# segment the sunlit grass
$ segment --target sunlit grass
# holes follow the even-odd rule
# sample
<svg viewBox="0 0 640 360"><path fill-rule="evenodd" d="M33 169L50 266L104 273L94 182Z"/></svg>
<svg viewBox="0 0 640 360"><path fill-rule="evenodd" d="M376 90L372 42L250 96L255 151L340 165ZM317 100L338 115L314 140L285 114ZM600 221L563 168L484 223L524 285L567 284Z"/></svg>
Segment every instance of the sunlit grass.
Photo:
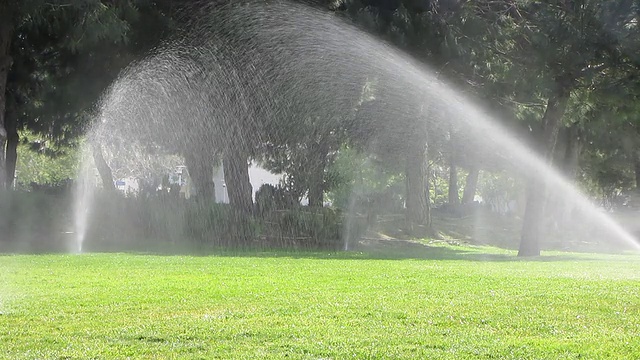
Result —
<svg viewBox="0 0 640 360"><path fill-rule="evenodd" d="M517 260L511 252L474 247L440 246L424 251L436 254L433 258L394 259L360 253L338 254L273 253L236 256L166 256L119 254L0 256L0 357L9 359L108 358L355 358L564 358L640 358L640 256L556 255L528 261Z"/></svg>

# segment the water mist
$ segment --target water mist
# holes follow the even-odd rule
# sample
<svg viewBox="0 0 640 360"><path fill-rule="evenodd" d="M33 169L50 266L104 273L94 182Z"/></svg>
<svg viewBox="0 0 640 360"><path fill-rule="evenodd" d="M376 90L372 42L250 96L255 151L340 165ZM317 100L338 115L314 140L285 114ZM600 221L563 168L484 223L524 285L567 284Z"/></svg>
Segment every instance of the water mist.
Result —
<svg viewBox="0 0 640 360"><path fill-rule="evenodd" d="M416 62L398 50L350 25L340 18L309 6L282 1L241 3L222 6L211 4L200 9L202 17L191 25L187 35L160 48L143 60L130 66L109 89L103 99L94 129L89 136L119 158L110 161L130 161L133 167L145 166L143 161L159 154L207 151L214 157L216 152L245 149L272 119L287 117L301 121L316 119L314 126L327 126L328 120L342 116L373 99L386 105L368 114L363 127L385 128L389 139L400 139L409 135L406 124L413 119L420 119L432 135L445 134L450 125L464 129L468 140L476 142L488 153L502 154L501 160L526 176L544 178L552 194L581 208L580 217L583 224L595 224L606 232L612 241L634 249L640 249L634 238L598 209L568 181L505 128L489 112L440 79L433 70ZM79 195L76 199L76 250L81 251L93 197L87 179L79 181ZM368 144L372 152L392 151L400 145L378 138ZM84 163L81 172L83 176L93 176ZM255 129L250 133L244 132L246 128ZM351 247L345 240L345 249Z"/></svg>

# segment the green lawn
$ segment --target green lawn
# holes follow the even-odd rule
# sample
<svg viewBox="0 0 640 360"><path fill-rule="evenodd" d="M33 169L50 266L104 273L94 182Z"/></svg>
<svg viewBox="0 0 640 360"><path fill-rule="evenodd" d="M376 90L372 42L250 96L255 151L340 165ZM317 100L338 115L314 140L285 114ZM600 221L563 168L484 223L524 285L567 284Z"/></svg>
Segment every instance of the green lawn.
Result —
<svg viewBox="0 0 640 360"><path fill-rule="evenodd" d="M383 358L486 358L505 359L640 358L640 255L602 255L556 254L529 261L517 260L512 253L483 248L441 246L430 249L408 251L414 258L396 259L359 253L317 254L296 253L211 256L169 256L122 254L52 255L0 255L0 358L12 359L215 358L302 358L306 359Z"/></svg>

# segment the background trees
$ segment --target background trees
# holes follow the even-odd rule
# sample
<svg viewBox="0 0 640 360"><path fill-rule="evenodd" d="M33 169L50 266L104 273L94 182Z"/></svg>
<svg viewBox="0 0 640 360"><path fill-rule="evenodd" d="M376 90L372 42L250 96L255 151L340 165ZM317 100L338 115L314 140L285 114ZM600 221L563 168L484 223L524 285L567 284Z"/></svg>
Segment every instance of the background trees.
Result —
<svg viewBox="0 0 640 360"><path fill-rule="evenodd" d="M79 125L63 125L66 115L77 111L77 101L87 103L95 100L82 97L81 92L68 97L66 91L72 91L73 83L67 78L80 63L76 56L96 43L117 43L125 40L129 26L127 21L133 14L133 4L126 2L115 5L98 1L51 2L45 1L9 1L0 6L0 12L3 18L0 30L0 105L0 127L5 130L0 135L0 167L2 187L12 182L15 165L15 155L18 138L17 130L26 124L35 124L35 129L59 137L65 128L79 130ZM41 110L43 106L50 106L46 113L60 121L37 121L38 115L36 110ZM58 83L64 77L64 85ZM26 114L31 109L31 114Z"/></svg>
<svg viewBox="0 0 640 360"><path fill-rule="evenodd" d="M164 38L176 21L178 8L169 1L155 1L137 0L116 2L95 0L53 1L32 0L3 2L0 6L0 14L4 17L0 31L0 59L4 65L0 67L0 128L5 129L7 135L0 136L0 147L3 151L0 157L1 183L10 185L14 178L16 151L20 131L26 129L57 145L67 145L83 134L90 119L88 115L105 89L125 66L144 55Z"/></svg>
<svg viewBox="0 0 640 360"><path fill-rule="evenodd" d="M567 115L569 105L578 91L592 91L604 86L603 81L622 69L637 72L636 60L628 56L628 49L634 47L625 43L626 37L632 35L634 26L628 26L637 21L637 4L631 1L615 3L592 1L554 1L543 4L533 1L521 2L477 2L474 12L494 25L492 42L499 43L496 53L518 68L526 68L529 73L534 73L539 80L535 91L541 100L546 102L544 114L531 130L535 145L549 164L553 164L560 129L565 127L564 122L571 129L578 129L571 124L581 121L568 119L571 115L580 116L579 112ZM527 187L527 205L525 210L520 251L521 255L539 255L539 246L546 195L545 184L531 175ZM575 131L567 131L571 138L567 144L575 145L578 139ZM574 149L567 149L570 154Z"/></svg>
<svg viewBox="0 0 640 360"><path fill-rule="evenodd" d="M473 204L476 194L496 194L489 181L519 192L518 182L526 183L527 202L522 214L521 255L539 255L545 212L569 213L565 205L548 201L549 187L540 177L522 173L483 143L481 136L447 118L447 105L435 99L421 100L420 89L407 89L401 82L376 70L376 65L360 66L355 63L363 49L332 49L308 44L337 43L342 39L335 17L358 26L409 54L415 62L427 64L437 79L451 84L499 115L497 119L570 179L578 181L607 207L625 203L629 190L640 183L640 121L638 115L640 60L639 2L635 0L608 2L589 0L524 1L392 0L348 0L314 6L323 8L323 24L335 32L297 32L294 21L299 4L280 2L274 4L283 19L276 29L261 12L265 4L212 3L131 0L125 1L73 0L63 1L9 1L0 5L0 163L2 184L10 184L14 178L21 133L40 140L34 150L52 157L69 152L92 121L91 114L103 93L120 73L137 82L163 78L169 71L186 74L180 81L155 90L141 85L122 100L134 111L112 113L117 117L148 121L135 140L150 148L163 144L160 152L182 157L202 198L213 200L212 169L222 163L230 202L242 216L251 216L253 203L247 168L252 161L286 175L292 198L307 197L311 207L322 207L327 200L343 199L332 205L350 207L343 193L357 185L376 193L385 186L401 204L409 224L429 228L433 206L457 210ZM346 158L373 162L384 178L394 179L392 186L382 180L358 179L368 172L345 171ZM242 20L217 10L237 6L256 7ZM165 61L167 66L144 72L136 65L121 73L128 65ZM178 53L168 53L164 40L184 44ZM163 121L173 130L169 133L152 132L152 128ZM159 114L152 109L168 102L174 105L172 111ZM203 33L210 37L212 42L202 42ZM104 183L112 183L107 170Z"/></svg>

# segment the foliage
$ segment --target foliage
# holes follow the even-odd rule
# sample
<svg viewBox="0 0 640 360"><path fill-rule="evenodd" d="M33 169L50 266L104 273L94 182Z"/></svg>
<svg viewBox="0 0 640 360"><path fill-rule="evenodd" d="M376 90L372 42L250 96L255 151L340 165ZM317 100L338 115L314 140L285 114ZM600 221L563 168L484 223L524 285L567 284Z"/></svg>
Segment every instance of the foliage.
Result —
<svg viewBox="0 0 640 360"><path fill-rule="evenodd" d="M1 147L3 151L0 169L5 169L5 157L7 178L13 177L15 147L19 132L26 130L61 146L72 144L83 134L91 120L90 115L102 92L125 66L158 44L161 38L170 27L171 4L165 1L130 0L117 2L94 0L53 1L32 0L21 2L14 2L0 7L0 11L11 14L7 37L11 43L7 54L12 60L7 79L7 91L0 94L7 97L6 118L0 116L1 124L7 131L9 140L5 155L4 138Z"/></svg>
<svg viewBox="0 0 640 360"><path fill-rule="evenodd" d="M85 118L81 115L89 109L106 86L115 76L113 66L123 59L106 55L117 50L114 46L125 41L132 21L136 18L136 7L129 1L109 5L98 0L58 3L38 0L22 2L7 8L13 14L15 23L12 45L10 55L14 61L9 75L7 96L9 97L7 113L17 115L18 129L27 128L53 140L63 140L67 137L73 138L81 134L82 122ZM85 65L91 61L91 68Z"/></svg>
<svg viewBox="0 0 640 360"><path fill-rule="evenodd" d="M328 170L329 178L333 184L333 188L328 194L328 198L334 207L350 211L356 211L371 208L379 212L392 211L399 211L403 208L404 190L404 179L403 175L387 167L373 156L369 156L349 147L344 147L339 150L335 161Z"/></svg>
<svg viewBox="0 0 640 360"><path fill-rule="evenodd" d="M185 247L191 246L233 246L232 240L238 231L233 212L228 205L197 201L188 201L180 198L178 194L162 192L138 197L126 197L102 192L93 199L93 211L89 216L86 248L96 250L127 248L136 248L140 246L161 246L171 244L181 244ZM258 229L256 223L249 219L250 234L248 240L256 239Z"/></svg>
<svg viewBox="0 0 640 360"><path fill-rule="evenodd" d="M341 248L346 237L354 242L365 232L365 224L359 219L328 208L308 208L299 206L285 210L275 208L265 209L256 217L237 216L232 207L226 204L181 199L176 191L159 191L134 197L98 191L93 197L91 210L88 214L86 240L82 248L88 251L149 249L167 247L193 248L230 247L260 248L264 247L334 249ZM26 249L57 251L65 251L72 248L76 238L74 232L73 196L64 188L51 191L36 186L32 192L19 191L0 193L0 204L0 242Z"/></svg>
<svg viewBox="0 0 640 360"><path fill-rule="evenodd" d="M344 247L345 236L349 236L357 240L363 231L355 231L350 234L345 234L347 218L338 211L328 208L310 208L300 207L298 208L272 212L265 217L263 223L263 236L267 241L269 247L282 248L311 249L321 249L338 250Z"/></svg>
<svg viewBox="0 0 640 360"><path fill-rule="evenodd" d="M288 209L298 206L300 199L290 193L285 187L278 185L277 187L270 184L263 184L255 194L255 206L257 215L263 217L273 211Z"/></svg>
<svg viewBox="0 0 640 360"><path fill-rule="evenodd" d="M18 147L18 159L16 169L16 188L21 189L29 189L32 184L52 186L63 184L76 177L79 159L77 146L60 146L49 142L31 134L22 134L22 141Z"/></svg>
<svg viewBox="0 0 640 360"><path fill-rule="evenodd" d="M629 165L632 163L628 154L620 150L616 150L610 153L606 153L596 150L591 150L584 153L585 163L580 178L583 182L583 186L595 197L600 206L608 210L616 208L620 209L626 202L626 198L630 193L635 184L635 175Z"/></svg>
<svg viewBox="0 0 640 360"><path fill-rule="evenodd" d="M71 229L71 214L66 210L70 208L70 198L63 193L47 193L43 191L24 192L14 191L0 191L0 248L2 244L12 245L8 248L17 248L22 251L53 251L68 250L64 247L70 239L68 233Z"/></svg>
<svg viewBox="0 0 640 360"><path fill-rule="evenodd" d="M248 217L247 233L253 242L261 232L293 233L303 237L335 240L342 214L308 212L294 207L304 195L321 207L324 193L336 209L375 218L378 213L403 211L408 197L408 184L409 152L417 142L428 143L429 173L417 176L428 182L432 206L445 205L449 161L458 165L462 174L473 165L483 170L478 194L495 210L501 212L522 193L521 177L499 161L510 154L488 154L479 135L448 126L445 102L425 111L405 97L414 91L379 74L353 71L358 65L337 67L322 47L291 47L288 58L273 52L279 42L304 43L313 34L290 31L272 38L259 31L265 20L257 9L246 19L252 26L240 26L210 14L218 2L183 2L134 0L120 1L79 0L59 1L28 0L2 3L0 12L12 21L10 54L14 61L7 80L7 132L25 137L18 149L18 188L27 189L31 183L54 185L74 176L76 157L74 145L91 120L90 112L103 91L122 69L148 55L145 61L174 61L170 66L134 73L133 81L162 78L163 72L187 70L188 76L163 96L138 97L138 87L122 98L137 106L137 113L119 117L137 119L145 112L152 122L157 114L147 109L160 103L171 107L172 132L146 132L137 139L143 147L170 142L155 167L172 166L178 157L196 156L195 163L224 161L244 166L248 159L257 160L271 170L287 173L281 188L263 187L256 196L257 219ZM581 152L578 175L585 189L609 208L640 182L639 61L638 1L572 1L340 0L330 8L411 55L417 61L431 65L436 75L481 100L489 110L499 115L497 120L543 153L549 153L564 168L555 133L570 128L578 129ZM96 230L98 239L111 231L142 229L136 236L177 242L184 237L203 243L225 243L238 219L221 205L184 203L177 199L160 199L154 196L136 199L99 198L105 206L97 210L105 228ZM150 51L167 37L197 44L199 50L176 55L162 47ZM199 25L233 51L219 52L218 44L203 44ZM216 108L203 114L196 105L205 93ZM324 84L329 73L344 86L298 86L302 83ZM286 208L273 221L275 230L260 222ZM107 151L106 156L125 160L125 154ZM114 163L113 173L133 172ZM296 54L305 56L311 62L300 65ZM242 183L239 173L228 186ZM256 91L234 91L235 86ZM423 124L434 124L422 134ZM122 209L120 214L107 214L114 209ZM207 131L196 125L206 121ZM454 132L463 140L453 142ZM464 175L458 177L461 192ZM557 110L551 120L548 110ZM348 56L338 51L331 56Z"/></svg>
<svg viewBox="0 0 640 360"><path fill-rule="evenodd" d="M505 171L493 173L489 172L484 172L481 174L478 186L478 193L484 202L491 210L501 214L510 214L521 215L520 210L524 205L524 187L521 179L515 177Z"/></svg>
<svg viewBox="0 0 640 360"><path fill-rule="evenodd" d="M449 166L445 166L441 161L432 161L430 164L430 174L431 184L429 188L431 201L434 208L440 207L448 203L448 195L450 183L449 182L449 173L450 169ZM458 197L461 198L464 190L466 174L461 171L461 169L458 169L457 187L458 191Z"/></svg>

